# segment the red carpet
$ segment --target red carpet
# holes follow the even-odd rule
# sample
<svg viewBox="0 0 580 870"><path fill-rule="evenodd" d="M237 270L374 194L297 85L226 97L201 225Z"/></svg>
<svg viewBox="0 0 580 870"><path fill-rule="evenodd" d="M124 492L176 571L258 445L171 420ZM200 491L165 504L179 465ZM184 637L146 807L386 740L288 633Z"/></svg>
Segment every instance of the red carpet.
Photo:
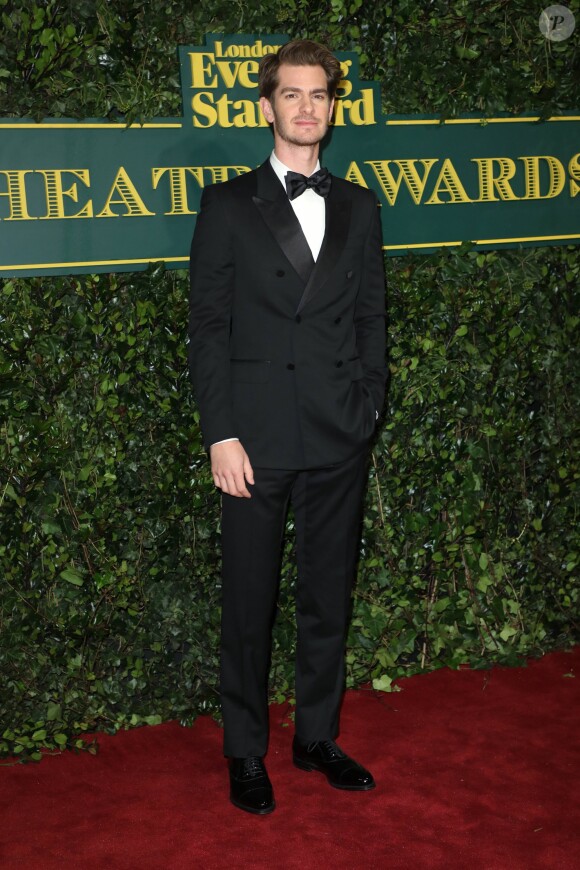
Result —
<svg viewBox="0 0 580 870"><path fill-rule="evenodd" d="M68 754L44 759L40 764L0 768L0 866L5 870L232 870L384 868L399 870L578 870L580 866L579 771L580 647L573 651L553 653L525 668L496 668L490 671L443 670L402 680L399 694L383 695L362 691L347 693L342 718L341 745L373 770L378 783L376 790L362 795L331 790L320 774L300 772L288 760L293 727L284 727L281 708L272 708L272 733L268 767L276 791L277 811L266 817L251 817L228 804L225 762L221 756L221 731L210 719L199 719L191 730L173 723L99 737L100 754ZM204 772L203 786L196 780Z"/></svg>

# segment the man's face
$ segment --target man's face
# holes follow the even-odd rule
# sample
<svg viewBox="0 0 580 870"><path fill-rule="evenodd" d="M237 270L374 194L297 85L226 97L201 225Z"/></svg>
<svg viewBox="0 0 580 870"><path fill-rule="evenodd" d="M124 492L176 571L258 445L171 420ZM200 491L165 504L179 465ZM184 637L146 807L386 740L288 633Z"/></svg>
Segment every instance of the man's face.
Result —
<svg viewBox="0 0 580 870"><path fill-rule="evenodd" d="M291 66L283 63L279 68L279 82L270 99L261 98L260 103L262 111L267 121L273 124L275 136L292 145L313 145L321 141L327 131L333 108L333 101L329 99L325 72L321 66Z"/></svg>

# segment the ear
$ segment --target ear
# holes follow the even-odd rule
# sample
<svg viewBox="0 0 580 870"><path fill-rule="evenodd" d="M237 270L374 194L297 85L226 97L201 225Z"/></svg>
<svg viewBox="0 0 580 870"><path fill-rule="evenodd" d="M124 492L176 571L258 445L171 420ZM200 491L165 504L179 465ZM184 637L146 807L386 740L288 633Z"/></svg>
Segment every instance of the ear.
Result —
<svg viewBox="0 0 580 870"><path fill-rule="evenodd" d="M328 118L328 122L331 123L335 101L334 97L330 102L329 113Z"/></svg>
<svg viewBox="0 0 580 870"><path fill-rule="evenodd" d="M274 115L270 101L266 97L261 97L259 102L262 113L269 124L273 123L274 119Z"/></svg>

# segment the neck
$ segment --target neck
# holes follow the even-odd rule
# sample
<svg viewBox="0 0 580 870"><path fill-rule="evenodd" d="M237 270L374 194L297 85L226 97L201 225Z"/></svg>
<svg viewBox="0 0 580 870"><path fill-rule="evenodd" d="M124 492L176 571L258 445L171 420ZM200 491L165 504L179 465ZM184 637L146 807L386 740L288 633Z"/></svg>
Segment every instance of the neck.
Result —
<svg viewBox="0 0 580 870"><path fill-rule="evenodd" d="M274 149L277 157L283 164L293 171L298 172L306 176L310 175L314 172L319 156L319 147L318 143L311 145L294 145L283 140L277 140Z"/></svg>

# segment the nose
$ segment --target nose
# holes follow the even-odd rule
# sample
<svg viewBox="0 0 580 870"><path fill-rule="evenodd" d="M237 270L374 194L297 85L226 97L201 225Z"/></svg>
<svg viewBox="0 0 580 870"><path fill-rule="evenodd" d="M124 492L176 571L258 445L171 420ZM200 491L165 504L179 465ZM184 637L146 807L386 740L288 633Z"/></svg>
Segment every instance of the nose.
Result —
<svg viewBox="0 0 580 870"><path fill-rule="evenodd" d="M312 113L314 109L314 102L311 96L307 94L303 94L301 102L301 109L303 112Z"/></svg>

